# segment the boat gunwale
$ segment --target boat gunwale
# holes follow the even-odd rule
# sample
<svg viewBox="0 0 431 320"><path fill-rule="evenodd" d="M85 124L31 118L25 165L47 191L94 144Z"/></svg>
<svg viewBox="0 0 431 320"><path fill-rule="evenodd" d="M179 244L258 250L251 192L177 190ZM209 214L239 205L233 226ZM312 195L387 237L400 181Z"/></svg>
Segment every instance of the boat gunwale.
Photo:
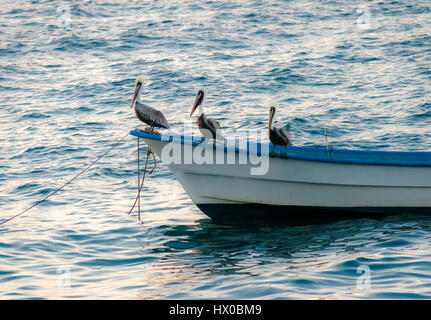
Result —
<svg viewBox="0 0 431 320"><path fill-rule="evenodd" d="M258 148L250 151L248 140L247 143L247 149L243 149L236 147L213 144L214 149L222 149L225 151L233 151L237 153L255 154L259 156L266 155L277 158L284 159L288 159L334 163L365 165L403 166L404 167L431 167L431 152L411 151L386 151L356 150L344 149L311 147L291 146L284 147L276 146L274 154L264 152L260 152L261 146L265 143L257 142ZM178 135L173 133L160 135L137 130L131 130L130 134L137 137L149 139L164 142L172 142L187 145L197 146L206 138L202 137ZM425 162L413 161L376 160L370 159L341 159L333 158L334 154L340 155L383 156L392 156L407 157L422 156L430 157L429 161ZM326 154L326 158L320 155L312 156L306 156L289 153L289 151L294 152L302 152ZM270 149L274 144L268 143ZM281 148L285 152L280 152Z"/></svg>

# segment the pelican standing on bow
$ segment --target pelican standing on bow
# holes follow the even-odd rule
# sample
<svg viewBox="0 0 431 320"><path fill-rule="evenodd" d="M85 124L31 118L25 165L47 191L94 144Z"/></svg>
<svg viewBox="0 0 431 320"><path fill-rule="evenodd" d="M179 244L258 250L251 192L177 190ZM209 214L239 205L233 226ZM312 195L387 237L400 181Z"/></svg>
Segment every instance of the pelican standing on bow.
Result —
<svg viewBox="0 0 431 320"><path fill-rule="evenodd" d="M274 127L273 123L275 112L275 107L271 105L270 108L269 117L268 132L270 140L274 145L287 146L292 146L290 133L284 128L278 128Z"/></svg>
<svg viewBox="0 0 431 320"><path fill-rule="evenodd" d="M131 107L134 111L138 119L143 122L150 126L144 130L153 133L159 133L153 128L158 127L165 128L169 128L168 122L162 112L141 102L140 97L143 82L142 79L138 78L135 83L135 89L132 101Z"/></svg>
<svg viewBox="0 0 431 320"><path fill-rule="evenodd" d="M221 128L220 124L217 120L209 118L204 114L203 107L202 103L205 95L204 91L201 88L197 93L192 109L190 113L190 118L195 111L199 106L197 122L199 130L205 138L217 140L221 139L222 140L224 139L221 133Z"/></svg>

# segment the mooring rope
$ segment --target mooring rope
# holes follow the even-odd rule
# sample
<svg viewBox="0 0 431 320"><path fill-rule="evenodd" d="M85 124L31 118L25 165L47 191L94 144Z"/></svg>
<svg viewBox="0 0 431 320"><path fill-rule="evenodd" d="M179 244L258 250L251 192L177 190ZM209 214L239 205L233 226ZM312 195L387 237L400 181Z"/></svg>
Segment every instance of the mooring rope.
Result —
<svg viewBox="0 0 431 320"><path fill-rule="evenodd" d="M86 172L94 165L121 143L129 134L129 132L128 132L119 140L100 156L91 163L85 168L60 187L55 190L42 199L23 211L5 220L1 221L0 220L0 225L2 225L16 218L25 213L31 209L35 207L55 194L71 183L80 176Z"/></svg>
<svg viewBox="0 0 431 320"><path fill-rule="evenodd" d="M147 147L146 158L143 175L140 186L138 185L138 192L137 196L133 205L131 209L129 210L128 214L129 216L135 207L137 202L139 201L138 210L138 219L140 222L140 197L141 191L143 187L147 170L148 161L150 153L153 157L154 162L154 166L149 172L150 175L155 169L156 167L156 159L154 154L150 147ZM140 179L139 166L139 155L140 151L139 146L139 137L138 140L138 184L139 184Z"/></svg>
<svg viewBox="0 0 431 320"><path fill-rule="evenodd" d="M138 191L140 187L140 137L137 137L137 151L138 171ZM138 199L138 217L140 217L140 196ZM127 213L130 214L130 213L131 212Z"/></svg>

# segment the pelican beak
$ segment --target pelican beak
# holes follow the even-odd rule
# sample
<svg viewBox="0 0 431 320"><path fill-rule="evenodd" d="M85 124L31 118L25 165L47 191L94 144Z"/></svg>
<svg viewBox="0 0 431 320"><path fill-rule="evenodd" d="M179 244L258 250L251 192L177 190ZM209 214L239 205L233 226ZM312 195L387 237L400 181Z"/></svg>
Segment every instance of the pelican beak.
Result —
<svg viewBox="0 0 431 320"><path fill-rule="evenodd" d="M199 90L197 94L192 108L190 113L190 117L191 117L193 113L196 109L202 102L204 97L204 92L201 90Z"/></svg>
<svg viewBox="0 0 431 320"><path fill-rule="evenodd" d="M269 127L271 127L273 120L273 119L275 112L275 107L271 107L270 109L269 122Z"/></svg>
<svg viewBox="0 0 431 320"><path fill-rule="evenodd" d="M135 89L131 105L131 107L132 109L134 104L135 104L140 88L142 85L141 81L140 83L139 81L137 84L136 82Z"/></svg>

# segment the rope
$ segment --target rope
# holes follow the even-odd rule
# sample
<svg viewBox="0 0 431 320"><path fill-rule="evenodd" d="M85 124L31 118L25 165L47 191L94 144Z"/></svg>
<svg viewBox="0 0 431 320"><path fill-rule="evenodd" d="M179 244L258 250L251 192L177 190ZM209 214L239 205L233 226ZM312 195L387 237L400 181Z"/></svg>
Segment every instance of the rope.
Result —
<svg viewBox="0 0 431 320"><path fill-rule="evenodd" d="M151 149L147 146L146 158L143 175L141 182L141 183L138 189L138 193L134 203L131 209L129 210L128 214L129 216L135 207L138 199L140 203L140 194L144 184L147 168L150 153L153 157L154 162L154 166L149 172L149 174L152 174L156 167L156 159L154 154ZM140 222L140 204L139 202L138 209L138 219ZM139 161L139 147L138 149L138 163ZM138 173L138 183L139 181L139 171ZM139 144L139 139L138 142Z"/></svg>
<svg viewBox="0 0 431 320"><path fill-rule="evenodd" d="M137 158L138 164L138 191L140 187L140 139L138 135L137 140L137 144L138 160ZM140 217L140 196L138 199L138 217Z"/></svg>
<svg viewBox="0 0 431 320"><path fill-rule="evenodd" d="M113 145L105 152L91 163L84 169L60 187L55 190L42 199L23 211L7 219L0 222L0 226L16 218L30 210L49 198L58 192L71 183L80 176L86 172L94 165L121 143L129 134L129 132L127 132L122 138Z"/></svg>

